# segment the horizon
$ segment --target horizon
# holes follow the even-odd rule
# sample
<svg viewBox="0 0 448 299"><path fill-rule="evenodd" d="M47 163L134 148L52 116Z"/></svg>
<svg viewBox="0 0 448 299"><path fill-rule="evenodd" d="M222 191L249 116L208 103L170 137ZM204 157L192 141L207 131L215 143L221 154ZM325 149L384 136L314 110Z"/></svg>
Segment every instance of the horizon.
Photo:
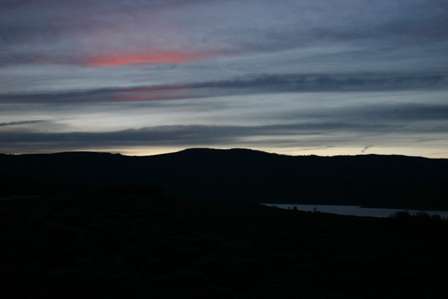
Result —
<svg viewBox="0 0 448 299"><path fill-rule="evenodd" d="M49 155L72 154L101 154L118 155L128 157L149 157L182 153L188 151L219 151L223 152L236 151L240 151L257 152L272 155L295 157L313 157L326 158L349 157L377 156L382 157L395 157L418 158L436 160L444 160L448 159L444 157L428 157L415 155L391 154L364 153L354 154L321 155L312 153L308 154L294 154L282 153L251 148L232 147L228 148L204 147L192 147L163 152L158 152L151 154L128 154L119 152L107 151L76 150L70 151L41 152L29 153L12 153L0 152L0 155L18 156L37 155Z"/></svg>

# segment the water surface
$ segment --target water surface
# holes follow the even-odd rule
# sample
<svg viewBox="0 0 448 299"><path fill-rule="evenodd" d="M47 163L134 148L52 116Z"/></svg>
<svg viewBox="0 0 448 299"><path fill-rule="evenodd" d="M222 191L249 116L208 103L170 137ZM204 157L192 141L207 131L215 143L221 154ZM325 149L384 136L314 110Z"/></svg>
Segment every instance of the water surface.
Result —
<svg viewBox="0 0 448 299"><path fill-rule="evenodd" d="M372 217L382 218L391 217L400 212L406 212L412 215L418 215L423 213L431 216L438 215L443 218L448 218L448 211L440 211L420 210L400 209L378 208L368 208L359 206L349 205L323 205L301 204L270 204L266 203L265 206L275 207L285 209L296 209L301 211L312 212L317 212L341 215L353 216Z"/></svg>

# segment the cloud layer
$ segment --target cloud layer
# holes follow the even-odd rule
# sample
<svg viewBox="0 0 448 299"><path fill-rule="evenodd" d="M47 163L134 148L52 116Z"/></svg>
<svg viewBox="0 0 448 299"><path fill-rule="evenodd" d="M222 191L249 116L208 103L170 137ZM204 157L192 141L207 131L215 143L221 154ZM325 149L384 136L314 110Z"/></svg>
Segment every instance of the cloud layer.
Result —
<svg viewBox="0 0 448 299"><path fill-rule="evenodd" d="M233 0L127 0L33 1L4 0L0 4L0 151L21 152L96 149L120 149L145 147L147 151L160 146L174 149L192 146L245 146L278 151L300 152L305 148L327 148L343 154L345 148L359 148L359 152L369 152L380 148L414 148L416 154L447 156L448 114L448 4L443 0L401 0L391 1L343 0L335 2L324 0L303 1Z"/></svg>

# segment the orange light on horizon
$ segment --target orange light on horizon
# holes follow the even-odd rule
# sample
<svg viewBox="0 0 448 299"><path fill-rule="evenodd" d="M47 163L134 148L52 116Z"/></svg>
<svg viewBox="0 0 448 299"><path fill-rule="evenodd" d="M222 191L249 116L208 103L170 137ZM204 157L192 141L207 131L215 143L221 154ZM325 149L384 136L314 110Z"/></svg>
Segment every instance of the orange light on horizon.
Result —
<svg viewBox="0 0 448 299"><path fill-rule="evenodd" d="M88 66L97 67L113 67L138 64L182 64L208 58L213 55L211 53L171 51L154 51L149 53L131 54L122 54L100 55L89 58L86 63Z"/></svg>

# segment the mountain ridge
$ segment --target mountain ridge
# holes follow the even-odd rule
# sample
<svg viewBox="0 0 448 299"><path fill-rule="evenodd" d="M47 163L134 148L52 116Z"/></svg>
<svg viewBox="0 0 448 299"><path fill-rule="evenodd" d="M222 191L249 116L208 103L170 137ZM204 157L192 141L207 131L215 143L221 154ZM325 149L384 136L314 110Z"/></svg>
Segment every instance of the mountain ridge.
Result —
<svg viewBox="0 0 448 299"><path fill-rule="evenodd" d="M25 191L59 189L69 192L74 189L99 186L148 186L160 189L174 197L181 198L236 201L241 202L333 204L349 204L380 207L433 209L448 209L448 160L389 155L368 155L327 157L315 156L288 156L244 149L218 150L202 148L151 156L128 156L117 154L83 152L36 155L8 155L0 156L0 186L4 193L25 192L21 186L28 184L34 186Z"/></svg>
<svg viewBox="0 0 448 299"><path fill-rule="evenodd" d="M154 154L150 155L130 155L121 153L97 151L66 151L42 153L17 153L13 154L9 153L0 153L0 157L11 156L49 156L54 155L56 156L73 155L85 156L90 155L120 156L127 157L144 158L162 156L169 156L179 154L217 153L234 152L247 153L254 153L277 156L304 158L312 157L321 158L338 158L361 157L394 157L411 158L433 160L448 160L448 158L443 158L394 154L373 154L375 153L367 154L341 155L318 155L314 154L304 155L292 155L265 151L247 148L224 148L226 149L218 148L194 147L183 149L178 151Z"/></svg>

